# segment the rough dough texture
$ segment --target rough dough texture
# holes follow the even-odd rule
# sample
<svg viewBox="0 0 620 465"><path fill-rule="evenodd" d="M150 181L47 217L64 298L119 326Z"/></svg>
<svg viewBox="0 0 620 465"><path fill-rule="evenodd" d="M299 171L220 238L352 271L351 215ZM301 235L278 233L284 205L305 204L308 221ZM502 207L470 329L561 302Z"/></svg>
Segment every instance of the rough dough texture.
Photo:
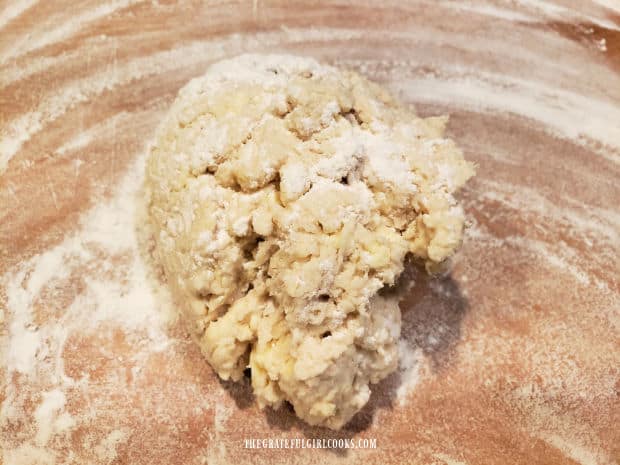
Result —
<svg viewBox="0 0 620 465"><path fill-rule="evenodd" d="M246 55L212 65L205 75L184 86L157 134L147 166L151 218L156 230L157 253L205 357L222 379L240 380L246 367L251 367L251 381L258 405L278 407L286 400L292 404L297 415L311 424L339 428L366 404L370 394L369 383L376 383L397 368L401 319L397 301L378 294L381 289L394 284L409 253L433 269L455 252L461 240L464 217L452 194L473 175L473 168L452 141L443 138L447 117L421 118L397 103L385 90L355 73L320 64L312 59L281 55Z"/></svg>

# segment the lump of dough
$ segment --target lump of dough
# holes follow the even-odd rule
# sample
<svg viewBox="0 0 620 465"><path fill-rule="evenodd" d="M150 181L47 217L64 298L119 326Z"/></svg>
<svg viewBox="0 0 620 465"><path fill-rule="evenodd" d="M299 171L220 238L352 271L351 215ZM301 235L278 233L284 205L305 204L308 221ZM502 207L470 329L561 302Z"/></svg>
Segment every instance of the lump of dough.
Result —
<svg viewBox="0 0 620 465"><path fill-rule="evenodd" d="M412 255L432 269L451 256L461 241L464 218L453 194L474 172L452 140L443 138L447 118L420 118L394 100L385 90L355 73L323 65L311 59L281 55L245 55L212 65L205 74L183 88L160 128L148 160L147 177L150 199L149 213L156 232L157 253L206 359L223 379L239 380L248 366L258 405L278 407L286 400L292 404L297 415L309 423L338 429L368 402L371 382L375 384L397 368L401 319L397 301L377 294L382 288L395 284L407 255Z"/></svg>

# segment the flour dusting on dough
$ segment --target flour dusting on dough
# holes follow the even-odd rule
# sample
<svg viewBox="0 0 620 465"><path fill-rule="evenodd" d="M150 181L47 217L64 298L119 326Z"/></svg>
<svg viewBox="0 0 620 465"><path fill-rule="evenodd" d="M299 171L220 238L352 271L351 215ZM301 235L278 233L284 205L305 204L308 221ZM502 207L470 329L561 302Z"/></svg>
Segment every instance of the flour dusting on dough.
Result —
<svg viewBox="0 0 620 465"><path fill-rule="evenodd" d="M287 55L244 55L214 64L206 73L183 88L158 132L147 167L150 207L160 259L205 357L222 378L239 380L249 366L253 389L259 405L279 408L285 400L292 404L297 415L312 424L338 429L366 404L370 395L369 383L375 384L397 368L400 327L398 300L377 295L382 288L393 286L403 270L405 257L411 255L433 270L453 255L461 240L464 214L453 195L473 174L473 165L465 161L454 142L443 137L448 117L420 118L396 102L384 89L353 72L341 71L310 59ZM407 385L415 375L409 360Z"/></svg>

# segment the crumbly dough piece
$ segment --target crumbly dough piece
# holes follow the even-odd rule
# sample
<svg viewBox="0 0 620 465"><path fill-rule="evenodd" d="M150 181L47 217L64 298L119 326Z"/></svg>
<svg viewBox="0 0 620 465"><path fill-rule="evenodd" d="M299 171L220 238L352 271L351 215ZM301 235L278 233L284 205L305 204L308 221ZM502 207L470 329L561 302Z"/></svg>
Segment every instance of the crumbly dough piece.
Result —
<svg viewBox="0 0 620 465"><path fill-rule="evenodd" d="M246 367L251 367L251 381L258 405L278 407L285 400L292 404L297 415L309 423L338 429L366 404L370 394L369 383L377 383L397 368L401 319L397 301L377 294L380 289L394 284L409 253L433 269L455 252L461 240L464 216L452 194L473 174L473 165L465 161L453 141L443 138L447 117L421 118L397 103L384 89L355 73L320 64L312 59L283 55L245 55L212 65L205 74L183 88L160 128L147 165L147 183L150 193L150 217L155 227L158 255L205 357L222 379L240 380Z"/></svg>

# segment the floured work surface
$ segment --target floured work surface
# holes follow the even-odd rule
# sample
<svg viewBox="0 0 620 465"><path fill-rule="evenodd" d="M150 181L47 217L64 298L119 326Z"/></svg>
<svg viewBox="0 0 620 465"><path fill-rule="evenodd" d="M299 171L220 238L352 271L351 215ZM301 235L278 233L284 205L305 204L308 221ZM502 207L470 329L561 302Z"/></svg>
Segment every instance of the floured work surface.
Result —
<svg viewBox="0 0 620 465"><path fill-rule="evenodd" d="M342 8L316 5L302 12L280 3L248 7L144 4L129 0L68 8L35 1L5 5L0 12L1 165L7 167L0 180L0 304L2 308L0 442L4 463L279 463L403 463L613 463L619 458L618 353L618 205L620 93L617 15L594 2L574 2L574 7L524 1L511 4L478 1L464 6L418 2L409 6L357 4L342 15ZM369 405L339 433L306 426L285 410L260 412L253 404L249 388L219 382L175 319L170 302L142 257L134 221L145 144L180 86L203 71L210 61L248 51L306 54L356 70L380 82L423 115L452 113L448 133L479 166L478 175L460 195L471 224L451 276L435 281L410 270L414 284L403 305L403 338L400 370L374 388ZM243 447L244 438L377 438L377 450L250 450Z"/></svg>

